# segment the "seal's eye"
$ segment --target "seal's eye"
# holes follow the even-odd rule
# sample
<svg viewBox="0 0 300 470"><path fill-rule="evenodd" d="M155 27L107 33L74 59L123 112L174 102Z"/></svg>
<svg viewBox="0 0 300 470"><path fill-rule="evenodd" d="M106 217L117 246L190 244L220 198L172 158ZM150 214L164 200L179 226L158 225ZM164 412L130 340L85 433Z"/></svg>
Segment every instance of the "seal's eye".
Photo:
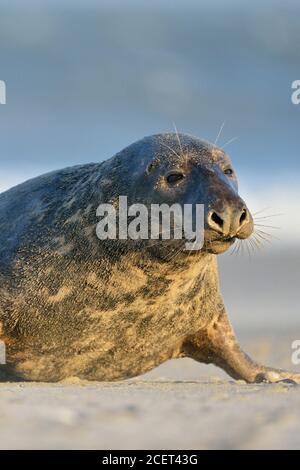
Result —
<svg viewBox="0 0 300 470"><path fill-rule="evenodd" d="M174 184L180 181L184 178L184 174L179 172L173 172L175 173L170 173L166 178L168 183L170 184Z"/></svg>
<svg viewBox="0 0 300 470"><path fill-rule="evenodd" d="M224 174L230 176L234 175L233 174L233 170L230 168L228 168L224 170Z"/></svg>

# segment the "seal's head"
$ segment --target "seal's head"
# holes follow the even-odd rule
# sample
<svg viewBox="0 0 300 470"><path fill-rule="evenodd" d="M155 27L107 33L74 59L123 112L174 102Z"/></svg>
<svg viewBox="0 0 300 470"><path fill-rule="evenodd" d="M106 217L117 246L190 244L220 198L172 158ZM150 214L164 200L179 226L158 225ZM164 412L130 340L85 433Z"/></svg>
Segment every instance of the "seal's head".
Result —
<svg viewBox="0 0 300 470"><path fill-rule="evenodd" d="M246 239L253 233L253 219L245 203L238 194L238 187L237 178L228 155L221 149L212 144L186 134L166 133L147 137L129 146L116 156L117 161L118 175L123 181L129 203L158 204L204 204L204 244L201 251L218 254L224 252L234 243L235 239Z"/></svg>

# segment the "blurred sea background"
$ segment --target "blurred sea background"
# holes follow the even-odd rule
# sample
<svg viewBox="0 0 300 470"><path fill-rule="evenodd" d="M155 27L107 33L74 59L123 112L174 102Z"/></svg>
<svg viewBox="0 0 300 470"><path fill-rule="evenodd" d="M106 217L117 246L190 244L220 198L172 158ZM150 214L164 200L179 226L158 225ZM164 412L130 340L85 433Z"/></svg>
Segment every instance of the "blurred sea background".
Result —
<svg viewBox="0 0 300 470"><path fill-rule="evenodd" d="M81 163L104 160L134 141L146 135L173 130L173 121L180 132L186 132L214 142L221 126L225 123L218 142L220 146L235 138L226 148L239 175L240 192L253 212L267 209L261 215L277 214L263 222L278 228L264 228L277 237L255 252L220 256L221 284L230 317L238 332L259 330L261 335L268 335L273 329L292 332L292 340L300 337L299 287L300 263L299 239L300 235L299 199L300 141L300 107L291 103L291 83L300 77L300 3L296 0L277 1L197 0L174 1L118 0L49 0L31 1L2 0L0 8L0 79L7 83L7 104L0 106L1 139L0 154L0 191L4 190L29 178L51 170ZM289 339L285 344L288 358L291 352Z"/></svg>

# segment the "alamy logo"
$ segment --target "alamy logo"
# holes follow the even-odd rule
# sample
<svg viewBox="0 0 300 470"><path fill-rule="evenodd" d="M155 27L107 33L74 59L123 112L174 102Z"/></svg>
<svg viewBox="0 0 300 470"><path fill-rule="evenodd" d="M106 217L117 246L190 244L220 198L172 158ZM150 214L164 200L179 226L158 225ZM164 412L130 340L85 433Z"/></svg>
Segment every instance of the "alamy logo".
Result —
<svg viewBox="0 0 300 470"><path fill-rule="evenodd" d="M291 96L291 100L293 104L298 105L300 102L300 80L296 80L292 82L291 88L294 90Z"/></svg>
<svg viewBox="0 0 300 470"><path fill-rule="evenodd" d="M291 362L295 365L299 365L300 363L300 340L294 340L292 343L291 347L294 351L292 354L291 358Z"/></svg>
<svg viewBox="0 0 300 470"><path fill-rule="evenodd" d="M4 81L2 80L0 80L0 104L6 104L6 85Z"/></svg>
<svg viewBox="0 0 300 470"><path fill-rule="evenodd" d="M118 209L115 208L113 204L106 203L98 205L96 215L102 218L98 223L96 229L97 236L100 240L115 239L124 240L128 239L137 240L145 240L149 239L154 240L176 240L185 239L185 250L200 250L204 242L204 208L203 204L185 204L182 206L177 203L171 205L165 204L151 204L149 208L143 204L133 204L128 206L127 200L127 196L119 196L118 205Z"/></svg>
<svg viewBox="0 0 300 470"><path fill-rule="evenodd" d="M6 347L4 342L2 341L0 341L0 365L2 365L6 364Z"/></svg>

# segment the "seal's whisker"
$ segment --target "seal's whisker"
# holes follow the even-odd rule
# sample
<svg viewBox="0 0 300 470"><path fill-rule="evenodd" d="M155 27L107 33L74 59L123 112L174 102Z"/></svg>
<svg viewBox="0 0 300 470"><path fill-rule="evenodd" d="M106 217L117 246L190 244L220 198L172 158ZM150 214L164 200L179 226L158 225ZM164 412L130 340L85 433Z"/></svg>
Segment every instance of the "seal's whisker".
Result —
<svg viewBox="0 0 300 470"><path fill-rule="evenodd" d="M249 247L249 249L250 247L253 252L253 246L251 240L251 238L248 238L247 241L246 241Z"/></svg>
<svg viewBox="0 0 300 470"><path fill-rule="evenodd" d="M249 248L247 246L247 241L245 240L239 240L239 255L241 256L245 256L243 255L248 254L249 256Z"/></svg>
<svg viewBox="0 0 300 470"><path fill-rule="evenodd" d="M237 140L238 139L237 135L236 137L234 137L221 146L222 150L223 149L231 143Z"/></svg>
<svg viewBox="0 0 300 470"><path fill-rule="evenodd" d="M167 259L169 261L174 260L178 255L184 251L182 247L174 254L174 255Z"/></svg>
<svg viewBox="0 0 300 470"><path fill-rule="evenodd" d="M270 225L266 225L258 223L259 224L255 223L254 225L260 227L264 227L274 229L281 229L281 227Z"/></svg>
<svg viewBox="0 0 300 470"><path fill-rule="evenodd" d="M247 239L245 240L245 244L248 254L250 260L251 258L251 252L249 247L249 243Z"/></svg>
<svg viewBox="0 0 300 470"><path fill-rule="evenodd" d="M172 148L166 144L162 142L160 142L161 144L162 145L167 148L171 151L179 158L180 158L180 155Z"/></svg>
<svg viewBox="0 0 300 470"><path fill-rule="evenodd" d="M250 238L242 240L239 240L239 246L238 251L242 256L245 254L247 254L250 260L254 251L255 252L259 247L256 240L253 238L253 234Z"/></svg>
<svg viewBox="0 0 300 470"><path fill-rule="evenodd" d="M273 242L268 238L267 238L263 235L260 233L256 232L256 235L261 239L266 242L271 244Z"/></svg>
<svg viewBox="0 0 300 470"><path fill-rule="evenodd" d="M273 234L271 234L263 230L256 229L256 233L259 233L265 236L270 238L271 239L275 239L279 240L280 239Z"/></svg>
<svg viewBox="0 0 300 470"><path fill-rule="evenodd" d="M255 237L256 238L257 238L257 234L256 231L254 231L251 236Z"/></svg>
<svg viewBox="0 0 300 470"><path fill-rule="evenodd" d="M231 246L229 251L229 255L232 256L235 252L237 245L236 240L235 243Z"/></svg>
<svg viewBox="0 0 300 470"><path fill-rule="evenodd" d="M252 252L255 253L256 251L256 247L254 243L253 244L253 240L251 236L248 240L248 242L251 248L252 248Z"/></svg>
<svg viewBox="0 0 300 470"><path fill-rule="evenodd" d="M239 240L237 239L235 239L235 241L232 247L232 249L230 253L230 255L235 255L233 254L237 255L239 250Z"/></svg>
<svg viewBox="0 0 300 470"><path fill-rule="evenodd" d="M236 248L236 242L230 247L229 254L230 256L233 255Z"/></svg>
<svg viewBox="0 0 300 470"><path fill-rule="evenodd" d="M173 125L176 135L179 145L181 151L183 154L183 150L179 135L175 122L173 120Z"/></svg>
<svg viewBox="0 0 300 470"><path fill-rule="evenodd" d="M249 238L251 239L249 239L253 247L253 250L254 252L259 250L261 249L261 245L259 244L254 236L254 234Z"/></svg>
<svg viewBox="0 0 300 470"><path fill-rule="evenodd" d="M236 240L236 250L234 252L236 255L241 256L242 254L242 244L241 240L237 239Z"/></svg>
<svg viewBox="0 0 300 470"><path fill-rule="evenodd" d="M254 232L252 235L252 237L256 244L259 249L262 247L262 241L258 238L256 233Z"/></svg>
<svg viewBox="0 0 300 470"><path fill-rule="evenodd" d="M171 253L171 256L168 257L168 255L163 259L169 261L170 261L174 259L176 257L181 253L184 251L184 245L185 247L184 241L180 246L180 248L176 251L174 252L176 253Z"/></svg>
<svg viewBox="0 0 300 470"><path fill-rule="evenodd" d="M281 213L277 213L279 214L274 214L266 215L258 217L253 217L253 220L255 220L270 219L272 217L278 217L285 214Z"/></svg>
<svg viewBox="0 0 300 470"><path fill-rule="evenodd" d="M268 211L266 210L270 210L273 208L269 207L266 207L258 211L256 211L256 212L251 215L254 216L263 212Z"/></svg>
<svg viewBox="0 0 300 470"><path fill-rule="evenodd" d="M225 120L221 125L221 126L218 133L214 143L215 144L213 144L215 148L220 137L225 124Z"/></svg>
<svg viewBox="0 0 300 470"><path fill-rule="evenodd" d="M266 239L270 240L271 239L273 238L268 234L264 233L265 232L256 231L256 233L255 231L256 235L260 237L260 238L263 237Z"/></svg>
<svg viewBox="0 0 300 470"><path fill-rule="evenodd" d="M255 233L264 235L265 236L269 238L273 238L273 235L268 233L268 232L265 231L260 229L256 229L255 232Z"/></svg>
<svg viewBox="0 0 300 470"><path fill-rule="evenodd" d="M236 253L237 253L239 245L239 240L237 239L235 239L235 241L231 248L230 253L228 254L232 255Z"/></svg>

